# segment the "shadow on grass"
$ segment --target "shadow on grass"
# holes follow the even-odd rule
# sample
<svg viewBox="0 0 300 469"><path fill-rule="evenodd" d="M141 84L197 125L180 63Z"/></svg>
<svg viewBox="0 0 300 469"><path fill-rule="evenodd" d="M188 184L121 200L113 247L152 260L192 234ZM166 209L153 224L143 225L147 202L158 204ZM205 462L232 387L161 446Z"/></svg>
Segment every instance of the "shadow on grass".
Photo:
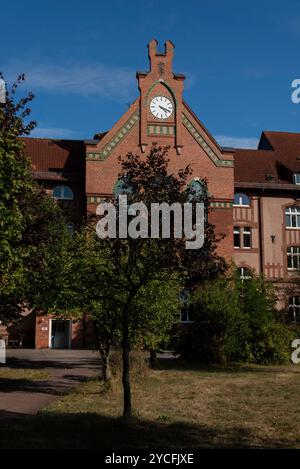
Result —
<svg viewBox="0 0 300 469"><path fill-rule="evenodd" d="M9 357L6 364L8 367L16 369L27 368L39 370L47 369L71 369L75 368L94 369L98 367L100 362L99 358L96 354L94 358L81 358L77 360L75 359L69 360L71 359L47 360L40 360L17 358L13 357Z"/></svg>
<svg viewBox="0 0 300 469"><path fill-rule="evenodd" d="M234 427L225 429L201 425L191 425L187 423L178 422L170 423L152 422L135 419L127 423L118 418L113 418L93 413L73 414L44 413L37 416L16 418L15 414L10 417L7 412L2 417L0 412L0 448L4 449L17 448L31 448L36 449L55 448L100 449L151 448L182 448L186 447L195 448L248 448L252 447L275 448L289 447L288 442L266 438L253 444L253 436L250 431L245 428Z"/></svg>
<svg viewBox="0 0 300 469"><path fill-rule="evenodd" d="M199 371L207 373L272 373L270 374L278 373L282 373L283 369L290 368L291 371L297 371L300 369L292 365L275 366L244 364L240 363L218 364L207 364L194 361L188 361L181 358L168 358L161 357L157 359L154 369L161 370L188 371Z"/></svg>
<svg viewBox="0 0 300 469"><path fill-rule="evenodd" d="M74 384L79 384L87 381L90 379L88 376L84 376L73 374L69 374L63 375L61 377L54 380L49 379L41 380L20 379L16 378L15 379L7 378L0 378L0 392L7 393L19 392L34 393L42 393L49 394L57 396L62 396L68 393L74 389Z"/></svg>

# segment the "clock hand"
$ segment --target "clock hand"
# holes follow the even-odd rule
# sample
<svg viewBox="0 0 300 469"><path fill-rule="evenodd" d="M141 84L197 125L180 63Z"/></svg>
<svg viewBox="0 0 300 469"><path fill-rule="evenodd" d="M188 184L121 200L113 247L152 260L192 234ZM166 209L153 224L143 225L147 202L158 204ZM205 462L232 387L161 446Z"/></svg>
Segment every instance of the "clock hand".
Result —
<svg viewBox="0 0 300 469"><path fill-rule="evenodd" d="M164 107L159 105L159 106L163 111L168 112L169 112L169 109L165 108Z"/></svg>

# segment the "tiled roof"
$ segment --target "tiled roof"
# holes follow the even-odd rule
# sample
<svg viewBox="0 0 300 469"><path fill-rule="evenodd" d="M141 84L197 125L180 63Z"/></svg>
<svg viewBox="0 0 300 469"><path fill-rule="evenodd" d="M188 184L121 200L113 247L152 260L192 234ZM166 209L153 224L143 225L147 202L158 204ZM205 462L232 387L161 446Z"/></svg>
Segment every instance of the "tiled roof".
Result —
<svg viewBox="0 0 300 469"><path fill-rule="evenodd" d="M32 169L33 173L53 173L60 173L84 176L85 168L85 146L83 141L77 140L65 140L30 138L23 138L25 145L25 153L27 157L29 157L32 163Z"/></svg>
<svg viewBox="0 0 300 469"><path fill-rule="evenodd" d="M300 133L276 132L266 131L262 133L257 150L236 149L235 154L235 181L238 186L238 182L245 183L271 184L290 185L293 181L293 173L300 172Z"/></svg>

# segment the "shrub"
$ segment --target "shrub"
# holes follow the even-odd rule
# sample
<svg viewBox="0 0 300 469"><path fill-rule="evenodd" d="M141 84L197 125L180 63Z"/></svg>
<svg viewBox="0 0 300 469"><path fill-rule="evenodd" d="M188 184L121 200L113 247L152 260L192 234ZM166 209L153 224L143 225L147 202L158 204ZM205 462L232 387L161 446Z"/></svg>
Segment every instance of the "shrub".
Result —
<svg viewBox="0 0 300 469"><path fill-rule="evenodd" d="M219 363L231 361L256 363L265 365L290 363L291 347L292 340L297 336L292 328L277 320L275 308L276 298L273 286L265 283L261 277L255 276L245 281L240 280L236 274L230 278L221 278L215 281L204 284L193 296L194 323L190 324L182 337L182 352L184 358L193 359L205 363Z"/></svg>

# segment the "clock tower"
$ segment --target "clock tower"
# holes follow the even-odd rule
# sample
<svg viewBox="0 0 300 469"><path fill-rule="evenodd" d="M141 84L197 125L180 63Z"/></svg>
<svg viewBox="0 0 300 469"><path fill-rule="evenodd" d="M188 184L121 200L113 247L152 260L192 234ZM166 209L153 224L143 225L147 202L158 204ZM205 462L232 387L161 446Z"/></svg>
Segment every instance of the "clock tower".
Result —
<svg viewBox="0 0 300 469"><path fill-rule="evenodd" d="M143 156L149 152L153 142L162 147L168 146L169 171L175 174L188 165L193 171L189 183L201 183L201 179L206 178L211 199L211 209L209 216L211 223L215 225L217 233L224 233L226 237L219 246L219 253L230 259L233 253L232 224L232 207L234 187L233 152L222 148L183 99L183 88L185 76L174 72L172 66L174 51L174 44L168 40L162 53L158 51L158 43L154 38L148 45L148 54L150 62L149 71L137 71L139 96L107 133L96 134L94 139L86 141L86 181L87 211L95 211L98 204L104 199L114 194L117 186L120 169L119 157L123 158L130 152Z"/></svg>
<svg viewBox="0 0 300 469"><path fill-rule="evenodd" d="M182 103L183 84L185 76L181 74L177 74L173 73L172 66L174 46L170 40L165 43L165 53L157 53L158 42L154 39L148 44L150 67L150 72L137 72L137 76L140 93L140 135L139 135L141 151L144 152L149 144L158 137L166 137L166 144L176 148L177 153L180 154L183 146L182 139L181 125Z"/></svg>

